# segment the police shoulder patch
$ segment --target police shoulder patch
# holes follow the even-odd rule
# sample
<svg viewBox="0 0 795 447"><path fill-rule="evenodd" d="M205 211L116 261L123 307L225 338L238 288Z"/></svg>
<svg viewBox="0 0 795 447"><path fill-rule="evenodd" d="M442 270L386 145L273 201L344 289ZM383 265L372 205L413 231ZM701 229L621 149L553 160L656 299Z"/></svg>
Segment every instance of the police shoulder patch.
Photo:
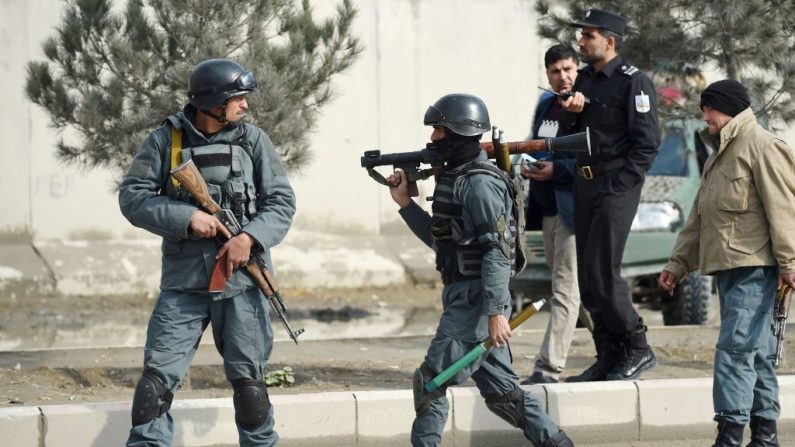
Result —
<svg viewBox="0 0 795 447"><path fill-rule="evenodd" d="M632 65L622 65L621 68L621 72L625 75L631 77L640 71L638 68Z"/></svg>

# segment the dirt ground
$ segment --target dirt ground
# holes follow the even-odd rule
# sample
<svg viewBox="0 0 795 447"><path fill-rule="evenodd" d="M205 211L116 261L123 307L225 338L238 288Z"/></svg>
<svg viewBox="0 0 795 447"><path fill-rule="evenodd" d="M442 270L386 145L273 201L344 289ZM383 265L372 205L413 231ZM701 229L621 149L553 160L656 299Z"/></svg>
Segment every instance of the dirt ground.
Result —
<svg viewBox="0 0 795 447"><path fill-rule="evenodd" d="M138 342L129 347L121 346L106 349L101 336L87 336L82 346L57 349L0 349L0 406L17 405L38 405L77 402L129 400L140 375L143 352L142 342L155 296L134 296L45 296L16 298L0 297L0 341L24 340L27 345L40 346L56 345L63 334L88 333L94 327L133 327L139 334ZM316 290L294 289L282 291L294 328L301 327L294 322L315 321L319 324L331 322L341 325L373 314L385 306L398 314L410 315L422 308L422 313L438 315L440 288L432 286L419 286L359 289L332 289ZM391 368L377 372L360 367L357 360L341 360L330 365L314 364L295 357L280 363L280 351L303 352L307 361L318 357L309 351L325 351L325 348L312 348L312 341L304 342L298 347L287 341L277 343L269 365L270 371L289 366L294 367L296 382L291 388L275 388L272 393L297 393L333 390L383 388L405 388L411 373ZM220 358L211 341L202 344L188 376L180 391L180 397L221 397L230 395ZM274 321L274 331L278 337L286 338L278 321Z"/></svg>
<svg viewBox="0 0 795 447"><path fill-rule="evenodd" d="M12 299L0 297L0 346L6 346L0 352L0 406L39 405L86 402L129 401L141 371L143 335L154 300L151 296L97 296L93 297L41 297ZM278 339L268 366L271 371L290 366L295 372L295 383L290 387L270 387L270 394L284 394L381 389L410 389L412 372L421 361L440 315L440 286L408 286L377 289L337 290L283 290L294 327L306 326L307 332L298 347L287 339L277 321L273 327ZM710 377L717 329L714 325L699 327L651 328L648 335L658 357L658 366L643 375L645 379ZM211 341L204 339L176 399L230 397L231 388L226 381L220 357ZM543 312L526 323L514 336L511 343L516 373L521 376L529 374L540 345L548 314ZM576 374L592 362L594 353L589 332L577 329L564 376ZM785 345L785 361L778 373L794 374L795 346L790 342ZM134 336L129 343L110 343L112 331L130 331ZM647 322L660 318L653 310L640 309ZM20 341L39 348L18 349L12 346ZM95 332L97 326L109 328L111 332ZM92 334L73 339L74 334Z"/></svg>

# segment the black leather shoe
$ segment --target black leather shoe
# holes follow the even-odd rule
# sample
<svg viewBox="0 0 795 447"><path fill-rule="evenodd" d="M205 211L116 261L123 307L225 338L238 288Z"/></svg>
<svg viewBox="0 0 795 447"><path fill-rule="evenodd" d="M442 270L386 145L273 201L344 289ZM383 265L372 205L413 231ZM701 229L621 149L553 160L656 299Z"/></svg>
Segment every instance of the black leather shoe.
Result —
<svg viewBox="0 0 795 447"><path fill-rule="evenodd" d="M526 379L519 383L523 385L546 384L553 383L558 383L557 379L544 375L540 371L535 371Z"/></svg>
<svg viewBox="0 0 795 447"><path fill-rule="evenodd" d="M656 365L656 358L651 348L647 348L643 349L627 349L627 355L622 361L618 362L615 366L606 376L606 380L631 380L636 378L643 372L650 369Z"/></svg>
<svg viewBox="0 0 795 447"><path fill-rule="evenodd" d="M755 417L751 417L750 423L751 433L751 441L746 447L778 447L780 446L777 435L776 421Z"/></svg>
<svg viewBox="0 0 795 447"><path fill-rule="evenodd" d="M724 420L718 420L718 434L715 442L712 447L742 447L742 440L744 428L744 425L734 423Z"/></svg>
<svg viewBox="0 0 795 447"><path fill-rule="evenodd" d="M540 443L533 443L537 447L574 447L574 445L570 438L569 438L562 430Z"/></svg>
<svg viewBox="0 0 795 447"><path fill-rule="evenodd" d="M603 356L598 356L596 362L579 375L569 377L564 380L567 382L579 382L602 381L606 380L607 376L614 368L617 362L617 358L612 355L601 355Z"/></svg>

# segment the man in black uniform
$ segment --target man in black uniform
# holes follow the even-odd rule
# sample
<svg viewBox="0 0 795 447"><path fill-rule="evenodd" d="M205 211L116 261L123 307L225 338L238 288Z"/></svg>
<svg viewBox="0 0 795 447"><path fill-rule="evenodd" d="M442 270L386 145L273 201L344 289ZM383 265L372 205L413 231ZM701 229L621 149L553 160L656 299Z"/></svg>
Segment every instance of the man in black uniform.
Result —
<svg viewBox="0 0 795 447"><path fill-rule="evenodd" d="M645 175L656 155L660 141L660 131L655 102L655 89L649 78L642 72L622 59L619 54L626 22L623 17L606 11L589 9L583 20L569 24L582 29L578 43L582 60L588 64L580 73L572 89L577 93L562 104L572 116L572 132L580 132L590 127L593 155L577 154L577 175L574 184L575 228L579 281L582 302L591 314L594 325L593 336L597 354L597 361L580 375L569 378L569 381L623 380L633 379L656 364L656 359L646 340L646 326L632 305L627 284L620 276L620 265L627 237L638 206Z"/></svg>

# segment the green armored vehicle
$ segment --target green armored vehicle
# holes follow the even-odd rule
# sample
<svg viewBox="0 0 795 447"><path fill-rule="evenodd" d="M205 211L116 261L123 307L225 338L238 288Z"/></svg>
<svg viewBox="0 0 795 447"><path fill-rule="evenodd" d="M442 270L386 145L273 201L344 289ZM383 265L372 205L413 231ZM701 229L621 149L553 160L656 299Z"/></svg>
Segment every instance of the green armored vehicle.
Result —
<svg viewBox="0 0 795 447"><path fill-rule="evenodd" d="M647 175L641 196L640 204L625 249L621 268L622 276L628 281L633 301L661 309L665 325L692 324L706 324L708 317L709 301L712 289L712 279L693 271L679 284L673 298L657 286L657 279L670 254L678 234L688 216L700 183L700 174L709 150L701 141L697 131L704 127L702 122L695 120L677 121L665 122L662 133L662 142L657 156ZM513 279L511 287L517 309L524 307L531 298L546 297L550 295L550 272L545 262L542 231L528 231L526 235L527 245L527 268Z"/></svg>

